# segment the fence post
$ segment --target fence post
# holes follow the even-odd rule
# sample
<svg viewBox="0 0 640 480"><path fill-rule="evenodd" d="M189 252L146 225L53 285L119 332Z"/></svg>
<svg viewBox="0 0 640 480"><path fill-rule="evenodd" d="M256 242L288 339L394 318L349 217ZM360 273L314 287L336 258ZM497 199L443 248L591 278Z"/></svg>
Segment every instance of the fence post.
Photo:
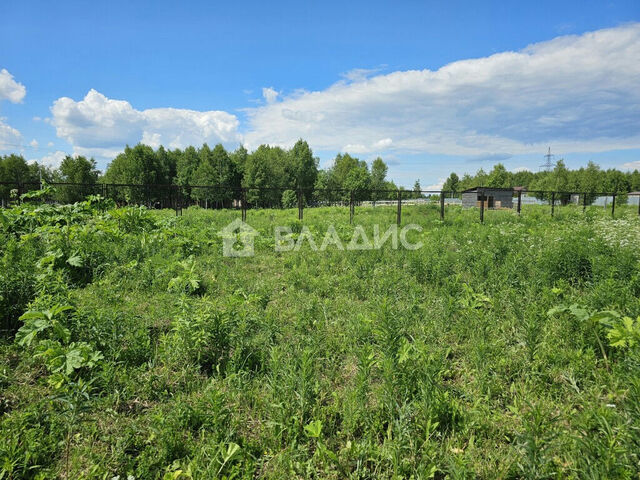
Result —
<svg viewBox="0 0 640 480"><path fill-rule="evenodd" d="M521 206L522 194L522 190L519 190L518 193L517 208L517 212L519 216L521 213Z"/></svg>
<svg viewBox="0 0 640 480"><path fill-rule="evenodd" d="M171 188L172 192L175 188L175 192L176 193L172 194L173 198L172 200L172 204L175 209L176 213L176 216L178 216L178 188L180 188L176 186L172 186Z"/></svg>
<svg viewBox="0 0 640 480"><path fill-rule="evenodd" d="M554 216L555 202L555 192L551 192L551 214L552 218Z"/></svg>
<svg viewBox="0 0 640 480"><path fill-rule="evenodd" d="M440 218L443 222L444 221L445 215L445 200L444 196L445 192L443 191L441 191L440 198Z"/></svg>
<svg viewBox="0 0 640 480"><path fill-rule="evenodd" d="M400 226L401 222L401 207L402 195L402 191L398 189L397 196L397 225Z"/></svg>
<svg viewBox="0 0 640 480"><path fill-rule="evenodd" d="M638 216L640 216L640 195L638 195Z"/></svg>
<svg viewBox="0 0 640 480"><path fill-rule="evenodd" d="M478 191L480 194L480 219L481 223L484 223L484 190L482 189L478 189Z"/></svg>
<svg viewBox="0 0 640 480"><path fill-rule="evenodd" d="M298 190L297 192L298 208L298 218L300 221L303 220L303 196L302 191Z"/></svg>
<svg viewBox="0 0 640 480"><path fill-rule="evenodd" d="M587 202L587 196L586 191L583 195L583 214L586 210Z"/></svg>
<svg viewBox="0 0 640 480"><path fill-rule="evenodd" d="M350 202L349 206L350 214L350 224L354 223L353 222L354 216L354 195L353 191L350 191Z"/></svg>
<svg viewBox="0 0 640 480"><path fill-rule="evenodd" d="M612 200L612 218L615 218L615 211L616 199L616 195L614 192Z"/></svg>
<svg viewBox="0 0 640 480"><path fill-rule="evenodd" d="M242 221L246 223L247 210L246 189L247 188L242 188L241 193L241 201L242 217Z"/></svg>

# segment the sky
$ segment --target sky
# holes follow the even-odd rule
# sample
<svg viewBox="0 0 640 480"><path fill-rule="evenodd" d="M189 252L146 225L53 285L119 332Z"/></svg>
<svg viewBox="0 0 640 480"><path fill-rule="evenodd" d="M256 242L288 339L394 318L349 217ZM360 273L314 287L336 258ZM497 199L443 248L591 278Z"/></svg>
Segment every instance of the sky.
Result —
<svg viewBox="0 0 640 480"><path fill-rule="evenodd" d="M128 144L143 143L171 148L221 143L231 150L243 143L250 151L262 143L290 147L299 138L306 139L325 169L338 152L346 152L370 162L379 155L389 164L389 178L408 188L419 179L423 188L438 188L451 171L473 173L501 161L508 169L538 171L547 149L573 169L594 161L604 168L640 169L640 1L513 2L325 1L220 2L128 1L91 2L3 0L0 4L0 154L21 153L29 160L56 166L66 154L93 156L102 170Z"/></svg>

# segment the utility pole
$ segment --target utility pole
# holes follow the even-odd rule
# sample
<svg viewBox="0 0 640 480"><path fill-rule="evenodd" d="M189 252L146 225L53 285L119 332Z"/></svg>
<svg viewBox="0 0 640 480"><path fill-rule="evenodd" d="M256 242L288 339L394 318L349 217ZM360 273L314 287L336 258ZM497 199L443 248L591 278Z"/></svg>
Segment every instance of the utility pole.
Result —
<svg viewBox="0 0 640 480"><path fill-rule="evenodd" d="M545 156L544 154L545 161L541 166L540 164L540 169L544 170L545 171L551 171L553 167L552 158L555 156L550 153L550 147L548 147L548 152Z"/></svg>

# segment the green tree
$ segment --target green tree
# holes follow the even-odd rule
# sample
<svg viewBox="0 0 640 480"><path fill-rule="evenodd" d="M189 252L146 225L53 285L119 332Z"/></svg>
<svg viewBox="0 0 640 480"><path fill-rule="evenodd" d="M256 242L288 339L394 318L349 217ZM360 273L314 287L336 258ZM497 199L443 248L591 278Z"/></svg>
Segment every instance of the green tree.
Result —
<svg viewBox="0 0 640 480"><path fill-rule="evenodd" d="M419 180L416 180L413 187L413 198L420 198L423 196L421 192L422 189Z"/></svg>
<svg viewBox="0 0 640 480"><path fill-rule="evenodd" d="M443 191L452 192L458 192L460 187L460 181L458 175L454 172L452 172L445 182L442 187Z"/></svg>
<svg viewBox="0 0 640 480"><path fill-rule="evenodd" d="M242 186L242 181L244 174L245 167L248 155L248 151L245 147L241 145L235 151L230 154L230 159L233 165L233 170L235 173L232 183L233 187L237 189Z"/></svg>
<svg viewBox="0 0 640 480"><path fill-rule="evenodd" d="M467 189L475 187L476 185L475 177L474 177L467 173L465 173L460 180L457 191L461 192Z"/></svg>
<svg viewBox="0 0 640 480"><path fill-rule="evenodd" d="M354 199L360 201L370 198L371 180L366 164L363 165L359 165L349 171L344 181L343 186L346 189L354 193Z"/></svg>
<svg viewBox="0 0 640 480"><path fill-rule="evenodd" d="M562 205L565 205L569 203L571 196L568 192L571 190L570 181L570 172L566 167L563 159L557 160L557 162L552 174L552 190L559 193L554 197L561 201Z"/></svg>
<svg viewBox="0 0 640 480"><path fill-rule="evenodd" d="M298 205L297 194L294 190L288 190L283 191L281 202L283 208L294 208Z"/></svg>
<svg viewBox="0 0 640 480"><path fill-rule="evenodd" d="M528 170L521 170L512 174L512 186L517 187L515 186L529 188L529 184L530 185L534 178L534 173Z"/></svg>
<svg viewBox="0 0 640 480"><path fill-rule="evenodd" d="M275 207L281 204L282 190L289 189L294 182L287 167L287 153L279 147L273 147L266 145L261 145L253 152L247 156L244 171L243 186L248 187L247 198L250 203L260 207ZM262 190L253 189L249 187L256 187Z"/></svg>
<svg viewBox="0 0 640 480"><path fill-rule="evenodd" d="M143 186L133 186L111 187L116 191L110 192L117 200L138 203L152 203L165 193L148 186L159 183L162 178L162 170L158 164L155 153L150 146L139 144L132 148L127 145L123 153L119 154L108 166L103 179L106 184L116 184L145 185Z"/></svg>
<svg viewBox="0 0 640 480"><path fill-rule="evenodd" d="M29 165L21 155L11 154L0 158L0 181L12 183L9 185L0 185L0 196L5 204L9 199L11 190L18 189L20 193L39 188L40 174L42 171L44 180L49 180L46 169L36 164Z"/></svg>
<svg viewBox="0 0 640 480"><path fill-rule="evenodd" d="M496 188L510 188L510 173L506 169L502 163L497 163L493 168L489 174L486 182L486 186Z"/></svg>
<svg viewBox="0 0 640 480"><path fill-rule="evenodd" d="M167 151L162 145L155 151L156 160L158 168L158 176L157 181L161 184L172 184L176 173L176 167L177 155L171 151Z"/></svg>
<svg viewBox="0 0 640 480"><path fill-rule="evenodd" d="M176 176L174 182L176 185L180 186L183 197L189 198L191 193L190 185L193 185L193 176L200 163L198 152L193 146L189 146L182 152L178 155L176 163Z"/></svg>
<svg viewBox="0 0 640 480"><path fill-rule="evenodd" d="M370 195L371 179L366 162L353 157L347 153L337 155L330 170L330 188L349 190L359 190L356 196L359 200L363 200ZM344 201L348 201L350 196L349 192L343 192L339 197Z"/></svg>
<svg viewBox="0 0 640 480"><path fill-rule="evenodd" d="M219 175L212 163L210 158L201 159L199 166L192 176L192 181L194 185L198 185L198 188L192 188L191 194L194 199L205 202L205 207L208 207L209 202L215 202L219 197L219 192L214 188L205 188L205 186L212 186L217 184L219 177Z"/></svg>
<svg viewBox="0 0 640 480"><path fill-rule="evenodd" d="M213 186L210 188L192 188L192 197L201 201L205 201L206 206L209 201L220 207L226 206L230 205L235 193L233 190L235 186L236 176L235 165L231 160L227 152L221 144L217 144L212 151L207 144L204 144L198 152L199 160L199 165L192 175L192 185L201 186Z"/></svg>
<svg viewBox="0 0 640 480"><path fill-rule="evenodd" d="M334 160L333 166L331 168L331 174L333 182L340 188L346 188L345 183L348 176L351 171L357 168L362 167L366 168L366 162L358 160L357 158L353 157L347 153L343 154L338 154Z"/></svg>
<svg viewBox="0 0 640 480"><path fill-rule="evenodd" d="M484 170L484 169L480 168L476 173L474 180L475 180L475 185L472 186L480 186L482 187L487 186L488 182L488 176Z"/></svg>
<svg viewBox="0 0 640 480"><path fill-rule="evenodd" d="M98 193L95 188L90 187L96 184L100 174L97 168L96 162L93 158L89 159L83 156L74 157L67 155L62 161L58 169L59 178L60 182L82 184L82 186L63 186L59 187L55 197L63 203L74 203L82 200L88 195Z"/></svg>
<svg viewBox="0 0 640 480"><path fill-rule="evenodd" d="M597 196L597 193L601 193L603 191L602 186L603 175L598 165L591 161L590 161L580 176L579 185L579 192L586 192L586 198L587 204L591 204Z"/></svg>
<svg viewBox="0 0 640 480"><path fill-rule="evenodd" d="M299 139L289 152L290 161L291 175L295 183L293 188L307 190L313 188L318 174L317 161L313 156L313 154L306 141Z"/></svg>
<svg viewBox="0 0 640 480"><path fill-rule="evenodd" d="M630 175L630 190L633 191L640 191L640 173L636 168Z"/></svg>
<svg viewBox="0 0 640 480"><path fill-rule="evenodd" d="M34 181L39 181L34 179L27 163L21 155L11 154L3 157L1 161L1 180L5 182L12 182L18 184Z"/></svg>
<svg viewBox="0 0 640 480"><path fill-rule="evenodd" d="M386 179L388 168L384 161L378 156L372 163L370 176L371 178L372 200L376 200L386 198L389 194L386 192L379 192L376 190L386 190Z"/></svg>

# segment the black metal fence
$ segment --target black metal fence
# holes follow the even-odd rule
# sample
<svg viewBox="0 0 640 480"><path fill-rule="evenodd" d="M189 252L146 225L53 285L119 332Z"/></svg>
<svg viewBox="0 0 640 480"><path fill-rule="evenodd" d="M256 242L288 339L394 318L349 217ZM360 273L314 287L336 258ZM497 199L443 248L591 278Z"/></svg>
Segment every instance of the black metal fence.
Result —
<svg viewBox="0 0 640 480"><path fill-rule="evenodd" d="M143 205L149 208L164 209L174 209L177 215L181 215L184 208L197 205L207 209L236 209L242 211L242 219L246 221L247 211L253 209L298 208L298 219L303 220L304 209L325 206L340 206L349 208L349 219L353 222L356 207L390 207L396 209L396 222L401 223L403 205L426 205L439 212L439 217L444 220L447 207L477 208L480 222L484 222L486 210L511 210L519 214L530 205L546 205L553 217L559 208L572 205L585 211L589 207L602 207L611 211L611 215L615 216L616 206L630 202L637 206L637 214L640 215L640 195L631 192L623 193L534 191L520 189L500 189L484 187L458 192L438 190L391 190L369 189L354 190L342 189L295 189L256 187L236 188L219 185L195 185L185 186L157 184L107 184L49 183L53 190L38 200L50 203L65 204L80 201L91 195L98 195L114 201L118 206L131 205ZM0 182L0 206L5 207L14 202L20 202L22 194L44 188L39 182L23 183Z"/></svg>

